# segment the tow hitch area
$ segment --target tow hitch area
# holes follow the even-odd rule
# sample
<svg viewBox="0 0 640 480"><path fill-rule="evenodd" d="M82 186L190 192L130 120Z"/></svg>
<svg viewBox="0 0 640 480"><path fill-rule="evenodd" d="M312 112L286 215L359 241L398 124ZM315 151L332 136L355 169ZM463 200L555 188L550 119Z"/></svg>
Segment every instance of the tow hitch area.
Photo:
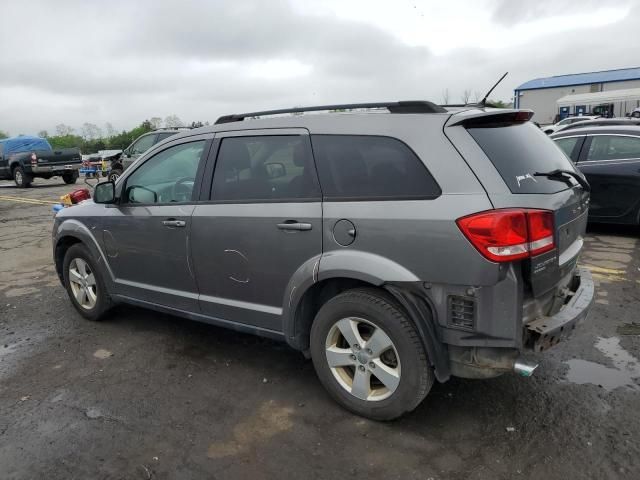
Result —
<svg viewBox="0 0 640 480"><path fill-rule="evenodd" d="M537 352L544 351L570 336L577 324L587 316L593 302L594 292L594 285L590 271L583 267L579 267L572 283L576 287L570 301L555 315L550 317L542 317L531 322L526 325L529 336L527 346Z"/></svg>

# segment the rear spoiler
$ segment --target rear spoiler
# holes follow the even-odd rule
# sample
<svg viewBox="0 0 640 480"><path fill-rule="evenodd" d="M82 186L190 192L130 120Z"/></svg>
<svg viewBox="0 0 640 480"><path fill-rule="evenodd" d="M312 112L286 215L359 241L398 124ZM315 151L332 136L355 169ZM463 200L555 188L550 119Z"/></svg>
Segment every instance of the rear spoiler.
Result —
<svg viewBox="0 0 640 480"><path fill-rule="evenodd" d="M535 112L528 110L522 110L504 109L488 111L487 110L466 110L452 115L445 126L454 126L477 127L484 126L488 127L493 126L501 126L524 123L530 120Z"/></svg>

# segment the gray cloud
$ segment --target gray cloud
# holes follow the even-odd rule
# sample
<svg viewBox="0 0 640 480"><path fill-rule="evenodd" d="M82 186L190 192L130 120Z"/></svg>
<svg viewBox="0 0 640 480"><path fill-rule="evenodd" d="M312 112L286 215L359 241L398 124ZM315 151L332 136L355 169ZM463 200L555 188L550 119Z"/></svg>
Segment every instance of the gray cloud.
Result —
<svg viewBox="0 0 640 480"><path fill-rule="evenodd" d="M373 25L328 14L301 15L286 0L227 2L135 2L115 0L108 3L83 1L29 2L8 0L3 6L3 27L0 31L0 58L3 63L0 78L0 129L16 133L34 133L63 122L77 127L86 121L102 124L109 121L118 128L129 128L146 118L176 113L184 120L212 120L225 113L321 103L426 98L440 102L443 89L449 88L451 101L457 101L465 88L483 93L506 69L512 73L495 94L508 101L516 85L533 77L636 65L637 45L628 40L637 27L640 9L632 10L624 21L588 32L577 30L552 34L547 38L490 49L471 48L457 49L445 55L433 55L427 47L406 45L391 33ZM493 20L498 27L556 14L573 2L494 2ZM451 35L465 35L464 27L458 27L452 19Z"/></svg>

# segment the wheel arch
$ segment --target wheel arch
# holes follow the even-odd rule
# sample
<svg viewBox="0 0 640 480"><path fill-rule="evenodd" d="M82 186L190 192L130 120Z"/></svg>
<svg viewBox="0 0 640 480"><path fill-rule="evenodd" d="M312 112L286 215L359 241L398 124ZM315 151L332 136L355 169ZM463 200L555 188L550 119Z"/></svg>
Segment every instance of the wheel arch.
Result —
<svg viewBox="0 0 640 480"><path fill-rule="evenodd" d="M62 280L62 266L64 261L64 257L69 248L74 244L81 243L87 247L98 265L101 269L103 274L103 278L108 290L112 290L115 278L99 243L89 229L82 223L74 219L69 219L62 222L57 228L55 232L54 252L53 252L56 270L58 277Z"/></svg>
<svg viewBox="0 0 640 480"><path fill-rule="evenodd" d="M283 329L287 343L294 348L300 350L307 356L309 351L311 326L319 309L331 298L347 290L366 287L376 290L403 311L416 327L435 373L436 378L441 382L448 380L450 375L448 349L440 340L434 309L426 295L421 290L423 282L385 282L370 275L347 275L343 274L324 278L309 284L295 296L296 301L283 310Z"/></svg>

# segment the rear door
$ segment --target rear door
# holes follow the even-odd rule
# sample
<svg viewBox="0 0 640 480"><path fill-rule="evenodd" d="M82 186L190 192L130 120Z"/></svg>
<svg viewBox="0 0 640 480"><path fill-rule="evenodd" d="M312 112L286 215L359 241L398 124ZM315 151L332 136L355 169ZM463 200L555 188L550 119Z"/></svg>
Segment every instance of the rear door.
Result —
<svg viewBox="0 0 640 480"><path fill-rule="evenodd" d="M530 208L554 211L555 239L556 249L532 258L525 273L535 296L543 295L566 280L574 268L583 245L583 239L586 229L589 194L580 187L576 181L569 179L565 181L539 176L535 174L560 169L576 171L572 163L558 146L530 121L520 121L517 114L498 113L491 115L483 115L464 121L452 119L455 126L445 130L447 134L452 139L485 187L494 208ZM474 144L469 143L459 129L461 126L471 138Z"/></svg>
<svg viewBox="0 0 640 480"><path fill-rule="evenodd" d="M594 134L589 136L578 164L579 169L584 173L592 188L590 211L590 218L597 221L610 222L637 223L640 204L640 136L627 134Z"/></svg>
<svg viewBox="0 0 640 480"><path fill-rule="evenodd" d="M217 133L211 155L216 159L211 189L206 192L209 200L196 206L192 218L191 247L196 276L200 290L200 307L203 314L237 323L248 324L264 330L282 331L281 315L286 287L297 270L305 268L312 272L322 252L322 211L321 196L312 156L308 132L304 129L275 129Z"/></svg>

